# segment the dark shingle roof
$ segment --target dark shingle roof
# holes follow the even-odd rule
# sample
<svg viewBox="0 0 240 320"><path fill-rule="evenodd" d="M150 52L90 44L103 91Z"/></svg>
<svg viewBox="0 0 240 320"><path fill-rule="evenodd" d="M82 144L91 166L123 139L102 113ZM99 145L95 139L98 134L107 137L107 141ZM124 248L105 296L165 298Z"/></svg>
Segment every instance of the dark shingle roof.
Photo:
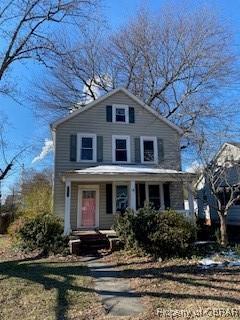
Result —
<svg viewBox="0 0 240 320"><path fill-rule="evenodd" d="M235 142L229 141L231 142L227 142L227 143L237 147L240 148L240 142Z"/></svg>

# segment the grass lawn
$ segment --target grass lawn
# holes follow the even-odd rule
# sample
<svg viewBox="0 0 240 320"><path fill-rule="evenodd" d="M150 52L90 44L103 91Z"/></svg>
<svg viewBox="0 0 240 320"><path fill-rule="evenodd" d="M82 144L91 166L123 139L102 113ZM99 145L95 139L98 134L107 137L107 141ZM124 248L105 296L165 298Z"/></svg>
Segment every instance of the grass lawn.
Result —
<svg viewBox="0 0 240 320"><path fill-rule="evenodd" d="M203 270L198 267L197 261L191 260L176 259L162 262L154 262L147 258L141 258L134 256L125 255L122 251L106 258L110 262L118 264L122 271L124 276L131 279L131 285L135 292L139 293L145 302L147 310L147 315L140 319L144 320L167 319L186 319L187 317L180 317L179 315L173 318L163 312L169 310L183 310L193 312L201 309L208 313L209 309L209 317L206 313L201 317L189 316L189 319L215 319L240 319L240 267L228 267L220 269L208 270ZM226 310L222 312L234 312L232 313L218 315L217 312L221 312L221 309ZM211 311L216 312L216 316L212 316ZM238 314L234 314L236 307ZM159 314L156 313L159 307Z"/></svg>
<svg viewBox="0 0 240 320"><path fill-rule="evenodd" d="M0 237L0 320L6 320L19 319L23 320L42 319L56 320L65 319L88 319L88 315L94 316L97 312L101 311L101 306L91 288L92 282L87 270L77 259L67 259L60 257L37 260L25 257L22 259L16 258L10 247L10 240L6 237Z"/></svg>
<svg viewBox="0 0 240 320"><path fill-rule="evenodd" d="M70 320L101 320L110 319L105 313L93 286L93 280L90 276L87 268L82 265L77 257L52 257L38 260L32 256L24 256L14 251L8 238L0 236L0 320L13 320L18 319L25 320L40 319L59 320L63 319ZM130 256L122 252L114 253L102 259L119 267L118 278L130 278L132 288L138 295L142 297L142 301L145 305L145 313L138 316L130 317L120 319L137 320L176 319L186 319L186 316L173 318L167 315L157 313L157 308L161 311L174 310L184 310L188 312L199 310L226 310L240 307L240 268L236 267L208 270L199 269L195 260L173 260L161 262L154 262L147 258L140 258L136 256ZM224 316L208 317L205 313L203 317L195 317L190 315L187 319L215 320L240 319L240 317ZM104 271L104 277L109 276ZM113 320L119 320L116 316Z"/></svg>

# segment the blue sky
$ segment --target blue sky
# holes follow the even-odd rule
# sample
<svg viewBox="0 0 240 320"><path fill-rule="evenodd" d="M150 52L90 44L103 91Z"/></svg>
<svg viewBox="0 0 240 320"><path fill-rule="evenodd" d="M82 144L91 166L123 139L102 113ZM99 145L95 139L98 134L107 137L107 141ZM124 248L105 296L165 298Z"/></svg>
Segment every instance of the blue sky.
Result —
<svg viewBox="0 0 240 320"><path fill-rule="evenodd" d="M49 156L43 160L45 161L37 162L32 166L32 159L39 154L46 138L51 138L51 136L48 123L35 115L31 102L24 100L24 93L33 91L33 80L36 79L41 71L41 69L32 63L23 65L15 65L10 74L20 91L20 96L21 104L16 103L10 98L4 97L0 97L0 114L7 122L5 135L8 141L7 154L9 157L20 147L27 145L34 145L34 148L29 149L22 159L19 160L20 163L24 163L25 167L32 167L36 169L41 169L52 164L52 157ZM137 9L146 5L152 12L157 12L165 1L157 0L123 0L119 1L111 0L105 0L103 3L103 12L110 26L113 30L120 26L132 16L133 16ZM240 9L240 0L232 0L192 1L190 0L186 1L178 0L178 5L182 3L186 4L190 7L200 6L206 4L211 6L212 10L216 10L225 21L229 24L233 31L236 43L240 44L240 21L239 17ZM5 194L9 192L9 187L11 187L19 177L19 167L17 167L13 174L3 183L3 191Z"/></svg>

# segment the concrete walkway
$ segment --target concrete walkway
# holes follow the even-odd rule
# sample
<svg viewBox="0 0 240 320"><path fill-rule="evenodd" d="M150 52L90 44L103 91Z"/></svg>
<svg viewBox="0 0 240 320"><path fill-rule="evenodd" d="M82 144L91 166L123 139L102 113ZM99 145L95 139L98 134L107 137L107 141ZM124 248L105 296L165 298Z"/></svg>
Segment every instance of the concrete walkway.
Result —
<svg viewBox="0 0 240 320"><path fill-rule="evenodd" d="M129 279L121 278L121 271L117 267L113 267L105 263L98 261L98 259L91 258L86 261L91 273L91 275L95 280L95 288L96 292L100 295L104 307L107 313L111 316L129 316L138 314L144 311L143 305L140 300L140 295L131 290L130 285Z"/></svg>

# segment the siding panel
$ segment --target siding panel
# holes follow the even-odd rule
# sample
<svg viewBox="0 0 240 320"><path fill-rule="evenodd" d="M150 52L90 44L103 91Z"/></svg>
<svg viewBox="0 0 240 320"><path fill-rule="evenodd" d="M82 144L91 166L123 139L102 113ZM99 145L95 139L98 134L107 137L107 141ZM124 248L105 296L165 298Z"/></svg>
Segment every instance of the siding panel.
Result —
<svg viewBox="0 0 240 320"><path fill-rule="evenodd" d="M61 180L61 176L64 171L78 169L96 165L112 163L112 135L130 135L131 157L131 162L135 164L135 138L142 136L156 136L164 141L164 160L160 163L160 167L179 170L181 169L180 160L180 138L177 132L143 108L123 93L119 92L110 97L103 102L92 108L63 123L57 128L55 138L55 167L54 190L54 210L60 217L64 217L64 184ZM70 142L69 144L70 135L74 135L80 132L85 133L93 133L103 137L103 161L96 163L85 163L71 162L69 158L70 150ZM106 106L115 104L125 104L135 108L135 123L125 124L115 123L106 121ZM101 213L101 222L104 227L112 219L111 215L104 216L104 213ZM101 192L104 196L100 196L102 209L105 208L102 212L106 212L105 203L105 188L101 186ZM73 203L70 211L76 210L76 191L74 186L72 191ZM72 216L72 224L76 224L75 218Z"/></svg>

